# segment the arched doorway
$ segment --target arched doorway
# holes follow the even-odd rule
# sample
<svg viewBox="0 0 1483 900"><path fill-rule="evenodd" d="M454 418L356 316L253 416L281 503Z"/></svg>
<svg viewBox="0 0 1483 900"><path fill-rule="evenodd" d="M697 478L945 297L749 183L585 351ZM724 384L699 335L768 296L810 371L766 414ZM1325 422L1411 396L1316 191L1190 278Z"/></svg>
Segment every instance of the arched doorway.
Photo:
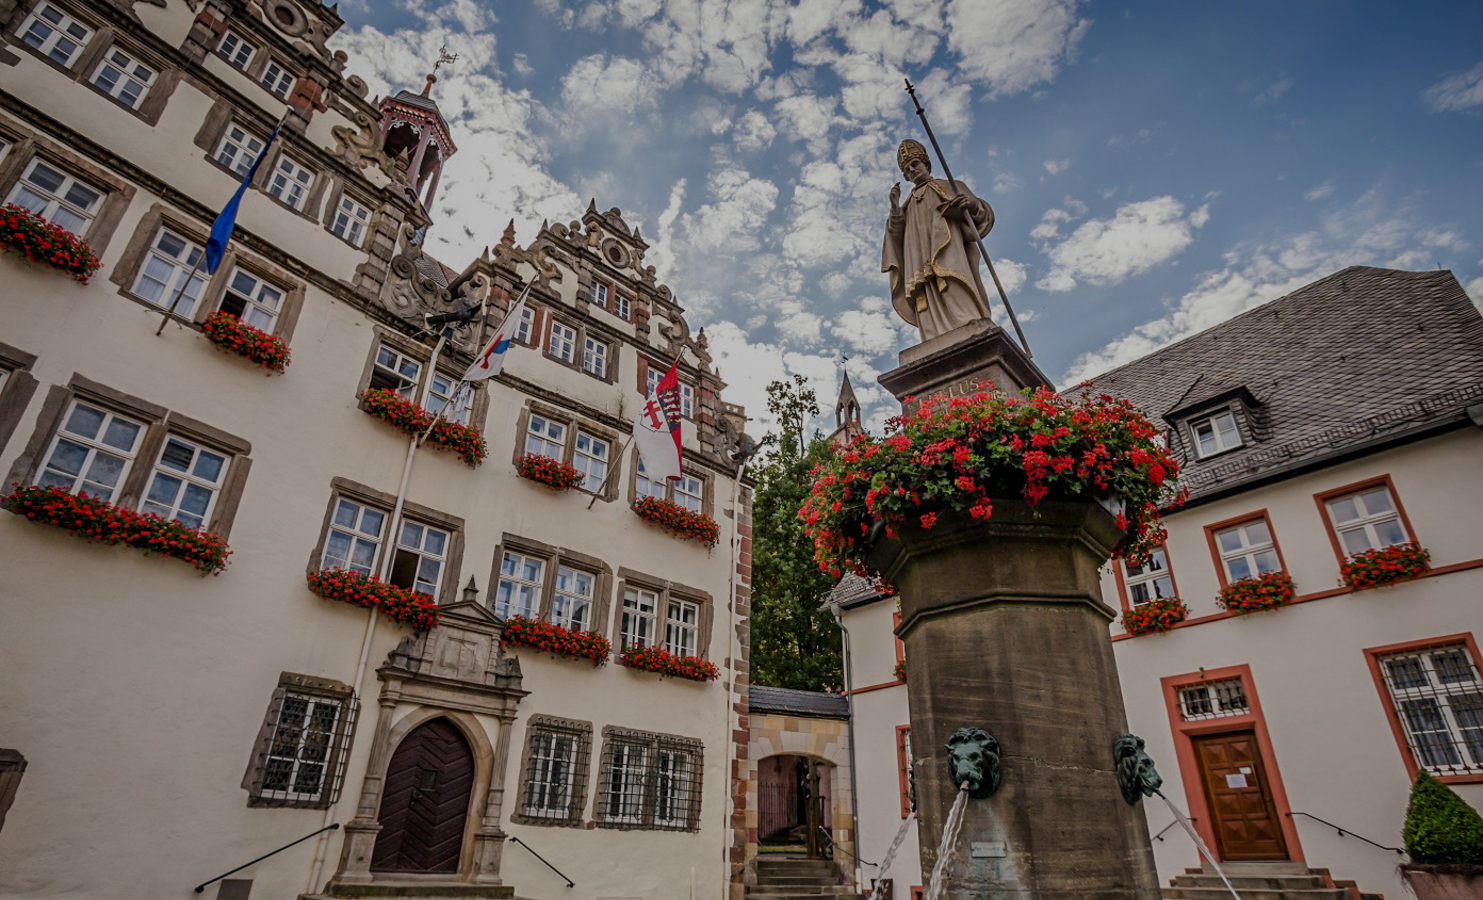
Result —
<svg viewBox="0 0 1483 900"><path fill-rule="evenodd" d="M801 755L785 754L763 758L758 765L758 840L767 852L803 852L812 858L828 857L831 849L833 763Z"/></svg>
<svg viewBox="0 0 1483 900"><path fill-rule="evenodd" d="M457 872L475 772L473 755L463 734L447 718L430 719L407 734L395 751L387 768L378 820L382 828L377 836L371 866L372 871L433 873Z"/></svg>

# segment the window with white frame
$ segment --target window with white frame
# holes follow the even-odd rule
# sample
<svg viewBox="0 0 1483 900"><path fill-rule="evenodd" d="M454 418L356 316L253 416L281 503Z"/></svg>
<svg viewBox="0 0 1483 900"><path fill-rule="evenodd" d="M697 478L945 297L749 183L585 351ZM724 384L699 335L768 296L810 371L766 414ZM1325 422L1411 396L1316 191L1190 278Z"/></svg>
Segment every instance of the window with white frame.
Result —
<svg viewBox="0 0 1483 900"><path fill-rule="evenodd" d="M620 650L630 647L649 647L655 644L657 611L660 600L658 591L635 586L625 587L624 592L620 626Z"/></svg>
<svg viewBox="0 0 1483 900"><path fill-rule="evenodd" d="M656 776L654 821L657 826L667 828L683 828L688 827L693 793L691 767L693 757L687 752L670 748L663 748L658 751Z"/></svg>
<svg viewBox="0 0 1483 900"><path fill-rule="evenodd" d="M313 177L308 169L285 155L278 158L272 173L267 193L295 210L302 210L305 204Z"/></svg>
<svg viewBox="0 0 1483 900"><path fill-rule="evenodd" d="M340 496L336 502L336 506L325 541L320 566L322 570L341 569L365 575L376 574L380 548L388 515L381 510Z"/></svg>
<svg viewBox="0 0 1483 900"><path fill-rule="evenodd" d="M558 321L553 320L549 331L550 337L547 353L552 356L569 364L574 361L576 341L576 330Z"/></svg>
<svg viewBox="0 0 1483 900"><path fill-rule="evenodd" d="M603 787L604 818L607 822L637 824L642 821L648 744L614 740L605 763L606 776Z"/></svg>
<svg viewBox="0 0 1483 900"><path fill-rule="evenodd" d="M250 793L249 805L324 808L338 798L359 707L352 692L341 683L283 672L268 709L244 784Z"/></svg>
<svg viewBox="0 0 1483 900"><path fill-rule="evenodd" d="M1202 458L1242 446L1242 440L1233 413L1227 410L1211 416L1193 421L1190 426L1198 456Z"/></svg>
<svg viewBox="0 0 1483 900"><path fill-rule="evenodd" d="M69 69L93 34L92 29L84 25L49 2L41 2L23 23L18 33L23 42L60 65Z"/></svg>
<svg viewBox="0 0 1483 900"><path fill-rule="evenodd" d="M276 59L270 59L260 79L260 83L273 94L281 99L286 99L294 82L294 76Z"/></svg>
<svg viewBox="0 0 1483 900"><path fill-rule="evenodd" d="M596 575L560 564L556 571L550 619L552 624L578 631L588 631L592 626L592 612Z"/></svg>
<svg viewBox="0 0 1483 900"><path fill-rule="evenodd" d="M410 521L403 521L391 568L389 582L414 592L437 597L443 578L450 536L447 531Z"/></svg>
<svg viewBox="0 0 1483 900"><path fill-rule="evenodd" d="M406 400L415 401L420 380L422 365L419 361L383 343L378 346L368 385L370 389L392 390Z"/></svg>
<svg viewBox="0 0 1483 900"><path fill-rule="evenodd" d="M688 474L683 474L680 478L671 482L673 493L672 499L678 505L695 512L701 512L703 508L704 496L704 482L698 477Z"/></svg>
<svg viewBox="0 0 1483 900"><path fill-rule="evenodd" d="M668 499L669 493L669 479L650 479L647 475L641 454L639 454L636 468L635 489L637 497L651 496L661 499Z"/></svg>
<svg viewBox="0 0 1483 900"><path fill-rule="evenodd" d="M273 331L282 307L284 291L239 268L234 267L219 309L255 328L269 333Z"/></svg>
<svg viewBox="0 0 1483 900"><path fill-rule="evenodd" d="M217 48L218 53L232 65L237 68L245 71L249 66L257 49L235 32L229 29L224 34Z"/></svg>
<svg viewBox="0 0 1483 900"><path fill-rule="evenodd" d="M1249 704L1241 677L1179 687L1178 692L1181 717L1185 720L1197 720L1246 714L1250 712Z"/></svg>
<svg viewBox="0 0 1483 900"><path fill-rule="evenodd" d="M220 494L228 468L228 457L196 442L172 435L167 438L148 485L140 510L174 520L190 528L203 529L210 520L211 513Z"/></svg>
<svg viewBox="0 0 1483 900"><path fill-rule="evenodd" d="M609 285L601 281L593 280L589 286L589 302L593 305L604 309L608 309L608 301L610 293L610 289Z"/></svg>
<svg viewBox="0 0 1483 900"><path fill-rule="evenodd" d="M101 208L105 192L83 182L44 160L37 157L29 163L7 200L51 222L61 228L79 236L83 235Z"/></svg>
<svg viewBox="0 0 1483 900"><path fill-rule="evenodd" d="M566 432L567 426L563 423L532 412L529 417L525 446L525 453L545 456L558 460L564 460Z"/></svg>
<svg viewBox="0 0 1483 900"><path fill-rule="evenodd" d="M680 382L678 386L680 401L680 413L683 418L693 418L694 392L690 385ZM657 369L652 366L648 369L647 378L646 396L653 394L658 383L663 377L666 370Z"/></svg>
<svg viewBox="0 0 1483 900"><path fill-rule="evenodd" d="M599 795L594 811L599 827L671 830L692 830L696 828L700 802L700 779L703 745L698 740L613 727L604 730L605 736L599 782Z"/></svg>
<svg viewBox="0 0 1483 900"><path fill-rule="evenodd" d="M83 494L110 502L116 499L121 484L135 458L144 429L141 423L81 400L73 400L71 406L51 442L36 482L40 486L55 486L75 494Z"/></svg>
<svg viewBox="0 0 1483 900"><path fill-rule="evenodd" d="M1403 726L1407 745L1417 765L1438 776L1483 774L1483 682L1476 662L1467 644L1461 642L1377 657L1392 710Z"/></svg>
<svg viewBox="0 0 1483 900"><path fill-rule="evenodd" d="M521 311L521 316L512 338L517 342L528 345L533 343L534 322L535 312L530 306L524 306Z"/></svg>
<svg viewBox="0 0 1483 900"><path fill-rule="evenodd" d="M539 613L544 582L546 560L519 552L505 550L502 555L500 573L495 595L495 614L503 618L514 616L533 618Z"/></svg>
<svg viewBox="0 0 1483 900"><path fill-rule="evenodd" d="M354 246L359 246L368 226L370 215L370 210L348 196L342 195L336 210L331 232Z"/></svg>
<svg viewBox="0 0 1483 900"><path fill-rule="evenodd" d="M583 475L582 489L593 492L598 491L602 486L606 477L611 449L611 443L580 430L576 434L572 465Z"/></svg>
<svg viewBox="0 0 1483 900"><path fill-rule="evenodd" d="M1408 542L1410 538L1407 534L1389 489L1385 484L1380 484L1324 501L1332 525L1347 555L1383 548Z"/></svg>
<svg viewBox="0 0 1483 900"><path fill-rule="evenodd" d="M439 415L444 419L467 425L469 420L472 404L472 388L462 380L435 372L431 379L428 400L428 411Z"/></svg>
<svg viewBox="0 0 1483 900"><path fill-rule="evenodd" d="M324 537L320 570L344 570L370 576L385 576L387 582L408 591L436 596L440 594L454 535L449 530L404 516L395 524L390 523L390 510L354 496L337 495L333 501L333 511ZM388 534L395 539L388 549ZM383 552L391 553L389 561Z"/></svg>
<svg viewBox="0 0 1483 900"><path fill-rule="evenodd" d="M704 512L705 480L687 472L677 479L662 478L652 480L647 474L641 454L636 465L635 490L636 497L650 496L669 500L694 512Z"/></svg>
<svg viewBox="0 0 1483 900"><path fill-rule="evenodd" d="M130 54L115 46L109 49L93 74L91 83L124 105L136 109L155 80L157 74L154 69L140 62Z"/></svg>
<svg viewBox="0 0 1483 900"><path fill-rule="evenodd" d="M587 745L590 740L590 725L584 730L557 726L547 717L533 717L528 729L527 763L525 769L523 799L520 811L530 824L578 824L581 818L582 796L587 776Z"/></svg>
<svg viewBox="0 0 1483 900"><path fill-rule="evenodd" d="M665 627L665 649L674 655L689 656L697 655L697 646L699 614L699 604L673 597L668 600Z"/></svg>
<svg viewBox="0 0 1483 900"><path fill-rule="evenodd" d="M607 374L608 356L608 346L605 342L589 336L584 338L584 346L582 366L584 371L601 378L605 378Z"/></svg>
<svg viewBox="0 0 1483 900"><path fill-rule="evenodd" d="M614 299L613 310L614 314L626 321L630 319L631 315L631 298L620 292L615 292Z"/></svg>
<svg viewBox="0 0 1483 900"><path fill-rule="evenodd" d="M1171 577L1168 568L1165 548L1161 546L1151 551L1148 559L1140 565L1125 563L1125 585L1130 602L1135 606L1155 600L1171 598L1175 596Z"/></svg>
<svg viewBox="0 0 1483 900"><path fill-rule="evenodd" d="M215 155L215 161L228 168L240 177L245 176L263 149L264 141L251 134L242 126L231 122L224 133Z"/></svg>
<svg viewBox="0 0 1483 900"><path fill-rule="evenodd" d="M133 294L155 305L168 309L172 307L175 314L190 319L207 283L207 275L200 266L204 253L203 247L162 226L151 244L137 275L132 290Z"/></svg>
<svg viewBox="0 0 1483 900"><path fill-rule="evenodd" d="M1281 571L1281 566L1268 523L1263 517L1214 533L1222 565L1229 581Z"/></svg>

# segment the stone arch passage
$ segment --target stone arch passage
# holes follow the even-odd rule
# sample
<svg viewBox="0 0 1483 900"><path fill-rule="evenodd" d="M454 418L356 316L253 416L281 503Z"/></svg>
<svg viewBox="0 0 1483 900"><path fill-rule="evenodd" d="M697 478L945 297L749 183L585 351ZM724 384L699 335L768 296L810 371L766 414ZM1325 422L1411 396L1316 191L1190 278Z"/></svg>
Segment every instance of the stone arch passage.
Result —
<svg viewBox="0 0 1483 900"><path fill-rule="evenodd" d="M474 756L461 731L447 719L439 716L416 727L400 742L388 765L378 819L380 824L371 865L372 871L437 873L457 872L475 775Z"/></svg>

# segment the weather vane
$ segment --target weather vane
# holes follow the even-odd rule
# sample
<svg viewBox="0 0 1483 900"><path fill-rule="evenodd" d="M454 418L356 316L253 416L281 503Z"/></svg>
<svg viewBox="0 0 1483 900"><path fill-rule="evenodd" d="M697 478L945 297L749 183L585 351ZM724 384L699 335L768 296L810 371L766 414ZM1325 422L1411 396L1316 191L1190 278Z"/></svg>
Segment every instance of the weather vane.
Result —
<svg viewBox="0 0 1483 900"><path fill-rule="evenodd" d="M446 63L450 64L457 61L459 57L458 54L449 54L446 42L440 48L438 57L433 68L432 72L435 76L439 67Z"/></svg>

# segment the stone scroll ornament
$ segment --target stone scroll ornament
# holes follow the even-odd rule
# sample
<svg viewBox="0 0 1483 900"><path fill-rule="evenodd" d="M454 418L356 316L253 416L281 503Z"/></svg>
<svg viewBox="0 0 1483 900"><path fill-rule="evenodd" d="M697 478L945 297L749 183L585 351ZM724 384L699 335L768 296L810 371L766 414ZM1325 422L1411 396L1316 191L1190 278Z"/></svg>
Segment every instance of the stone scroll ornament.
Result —
<svg viewBox="0 0 1483 900"><path fill-rule="evenodd" d="M1132 734L1123 734L1113 742L1113 754L1116 774L1123 799L1130 805L1135 805L1145 796L1153 796L1162 785L1162 778L1156 770L1154 762L1146 752L1144 739Z"/></svg>
<svg viewBox="0 0 1483 900"><path fill-rule="evenodd" d="M981 727L963 727L954 732L946 744L950 776L954 784L961 790L966 789L970 797L980 800L989 797L997 790L1001 781L1001 748L996 739Z"/></svg>

